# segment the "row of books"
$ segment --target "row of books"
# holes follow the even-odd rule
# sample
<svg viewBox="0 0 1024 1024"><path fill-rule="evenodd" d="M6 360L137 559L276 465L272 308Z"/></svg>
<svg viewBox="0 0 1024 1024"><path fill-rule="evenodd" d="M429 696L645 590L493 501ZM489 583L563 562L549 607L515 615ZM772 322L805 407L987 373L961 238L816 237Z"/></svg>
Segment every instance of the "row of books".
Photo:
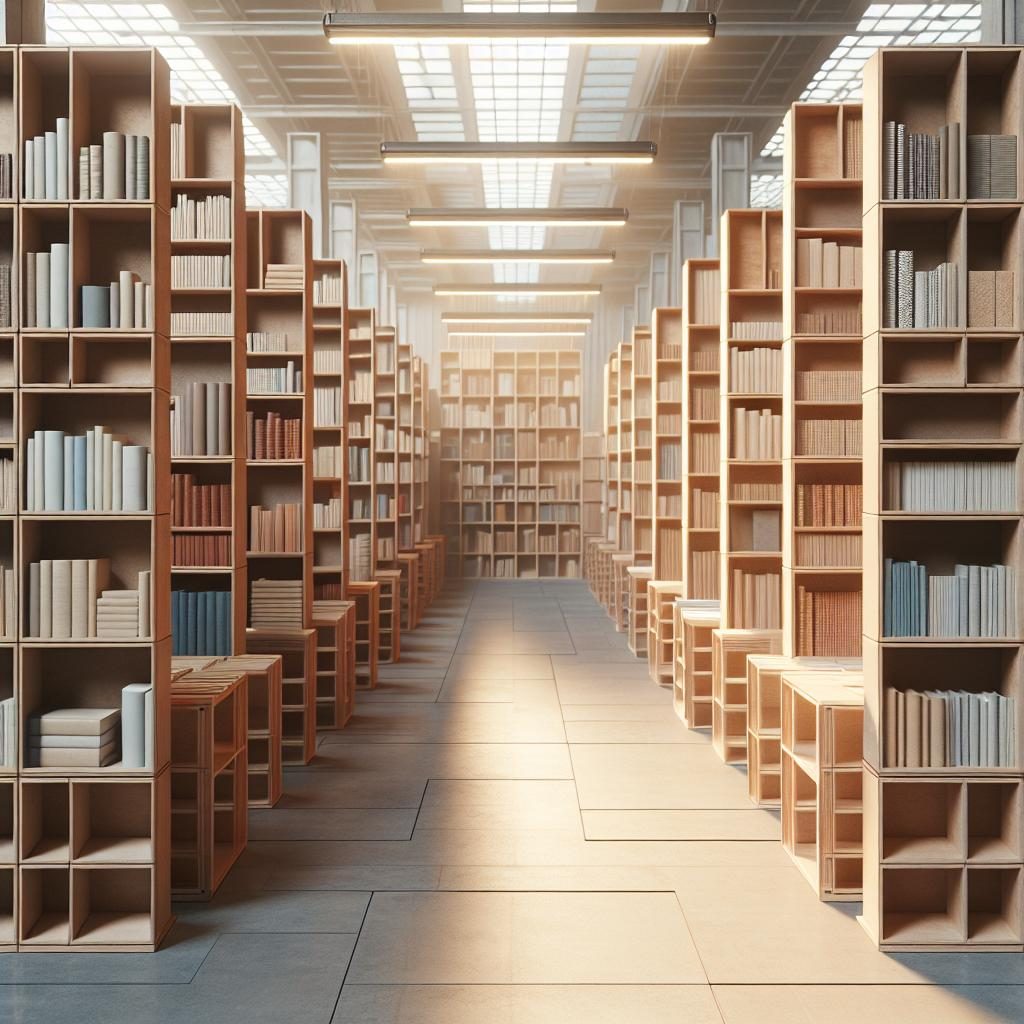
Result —
<svg viewBox="0 0 1024 1024"><path fill-rule="evenodd" d="M301 580L285 580L257 578L250 581L249 616L249 625L255 629L303 629L303 585Z"/></svg>
<svg viewBox="0 0 1024 1024"><path fill-rule="evenodd" d="M26 512L52 512L85 511L126 513L151 511L155 476L152 457L147 446L129 444L99 425L81 435L67 435L63 430L36 430L26 443L26 471L25 508Z"/></svg>
<svg viewBox="0 0 1024 1024"><path fill-rule="evenodd" d="M796 422L796 455L803 457L807 456L833 458L856 457L862 455L862 421L858 419L801 419Z"/></svg>
<svg viewBox="0 0 1024 1024"><path fill-rule="evenodd" d="M702 431L692 433L690 438L691 448L690 473L703 475L719 473L720 452L719 437L718 432Z"/></svg>
<svg viewBox="0 0 1024 1024"><path fill-rule="evenodd" d="M196 337L207 338L231 337L233 333L233 320L231 312L213 311L186 311L170 313L170 328L172 337Z"/></svg>
<svg viewBox="0 0 1024 1024"><path fill-rule="evenodd" d="M730 494L730 501L782 501L782 484L778 482L739 482L735 481L731 483Z"/></svg>
<svg viewBox="0 0 1024 1024"><path fill-rule="evenodd" d="M893 460L885 462L883 470L884 505L887 510L932 513L955 513L1014 512L1018 505L1015 462L997 461L962 462L950 460L930 461Z"/></svg>
<svg viewBox="0 0 1024 1024"><path fill-rule="evenodd" d="M71 198L69 187L70 145L70 123L68 117L55 118L54 129L24 140L23 181L23 199L37 201L67 201Z"/></svg>
<svg viewBox="0 0 1024 1024"><path fill-rule="evenodd" d="M170 423L172 457L227 456L231 454L232 442L232 385L228 382L209 382L193 381L186 384L181 395L172 396Z"/></svg>
<svg viewBox="0 0 1024 1024"><path fill-rule="evenodd" d="M312 466L314 477L331 478L339 478L341 471L341 448L337 445L318 444L314 446Z"/></svg>
<svg viewBox="0 0 1024 1024"><path fill-rule="evenodd" d="M80 319L82 327L91 329L152 330L154 326L153 295L152 286L142 281L138 274L127 270L120 270L117 280L105 285L82 285L80 292Z"/></svg>
<svg viewBox="0 0 1024 1024"><path fill-rule="evenodd" d="M748 409L736 406L733 411L731 458L742 461L765 461L780 460L782 456L782 416L767 409Z"/></svg>
<svg viewBox="0 0 1024 1024"><path fill-rule="evenodd" d="M176 289L199 288L207 289L228 288L231 284L231 256L226 254L220 255L174 254L171 258L171 287Z"/></svg>
<svg viewBox="0 0 1024 1024"><path fill-rule="evenodd" d="M26 635L33 639L125 639L148 638L150 634L151 571L143 570L138 573L138 587L134 590L110 589L110 560L106 558L87 559L44 559L29 563Z"/></svg>
<svg viewBox="0 0 1024 1024"><path fill-rule="evenodd" d="M287 332L250 331L246 335L246 352L251 353L286 353L291 351L289 336Z"/></svg>
<svg viewBox="0 0 1024 1024"><path fill-rule="evenodd" d="M796 564L800 567L809 568L857 568L861 566L862 558L862 540L860 534L798 534L795 539Z"/></svg>
<svg viewBox="0 0 1024 1024"><path fill-rule="evenodd" d="M395 446L395 429L386 423L379 422L375 422L374 436L375 446L378 451L384 451L393 450Z"/></svg>
<svg viewBox="0 0 1024 1024"><path fill-rule="evenodd" d="M172 656L179 657L212 656L225 657L232 655L232 596L230 591L207 591L173 590L171 597Z"/></svg>
<svg viewBox="0 0 1024 1024"><path fill-rule="evenodd" d="M959 300L959 268L955 262L944 262L929 270L915 271L915 254L913 250L886 249L884 256L884 299L883 324L884 328L905 329L910 328L923 329L959 326L960 321Z"/></svg>
<svg viewBox="0 0 1024 1024"><path fill-rule="evenodd" d="M730 338L734 340L777 341L782 340L783 326L781 321L733 321L730 326Z"/></svg>
<svg viewBox="0 0 1024 1024"><path fill-rule="evenodd" d="M1017 196L1017 136L1010 134L975 134L967 136L967 199L1015 200Z"/></svg>
<svg viewBox="0 0 1024 1024"><path fill-rule="evenodd" d="M1008 270L968 270L967 327L982 329L1012 329L1016 324L1015 273Z"/></svg>
<svg viewBox="0 0 1024 1024"><path fill-rule="evenodd" d="M9 329L13 326L14 308L14 302L12 282L12 265L8 262L0 262L0 328Z"/></svg>
<svg viewBox="0 0 1024 1024"><path fill-rule="evenodd" d="M797 483L796 488L795 523L797 527L836 527L859 526L861 522L863 495L862 484L824 483L807 484Z"/></svg>
<svg viewBox="0 0 1024 1024"><path fill-rule="evenodd" d="M232 523L231 496L231 485L226 483L198 483L194 474L173 473L171 477L171 526L181 528L204 527L230 527Z"/></svg>
<svg viewBox="0 0 1024 1024"><path fill-rule="evenodd" d="M717 422L720 414L720 393L717 385L695 385L691 387L688 414L690 421L700 421Z"/></svg>
<svg viewBox="0 0 1024 1024"><path fill-rule="evenodd" d="M797 586L797 655L824 657L859 657L862 649L862 603L860 590L850 591L814 591L802 586Z"/></svg>
<svg viewBox="0 0 1024 1024"><path fill-rule="evenodd" d="M356 534L350 537L349 544L349 573L351 581L367 581L372 578L371 537L368 532Z"/></svg>
<svg viewBox="0 0 1024 1024"><path fill-rule="evenodd" d="M341 583L332 582L328 582L321 580L314 581L313 594L314 602L327 601L341 601L345 600L344 588Z"/></svg>
<svg viewBox="0 0 1024 1024"><path fill-rule="evenodd" d="M707 491L700 488L694 488L691 494L691 519L689 525L691 529L719 529L720 511L720 493L716 490Z"/></svg>
<svg viewBox="0 0 1024 1024"><path fill-rule="evenodd" d="M884 200L919 200L958 199L960 195L960 124L956 122L943 125L937 134L911 132L906 124L898 121L884 121L883 126L882 179Z"/></svg>
<svg viewBox="0 0 1024 1024"><path fill-rule="evenodd" d="M313 280L313 303L319 305L342 305L344 292L342 279L340 275L324 274Z"/></svg>
<svg viewBox="0 0 1024 1024"><path fill-rule="evenodd" d="M339 345L331 348L318 347L314 348L314 374L333 375L339 375L343 373L344 367L343 353Z"/></svg>
<svg viewBox="0 0 1024 1024"><path fill-rule="evenodd" d="M795 396L798 401L833 402L860 402L862 391L862 372L858 370L814 370L810 371L796 371L795 376Z"/></svg>
<svg viewBox="0 0 1024 1024"><path fill-rule="evenodd" d="M720 584L720 553L716 550L691 550L690 565L690 576L688 589L694 599L718 600L719 596Z"/></svg>
<svg viewBox="0 0 1024 1024"><path fill-rule="evenodd" d="M561 504L541 504L538 509L538 523L578 523L580 517L578 504L568 502Z"/></svg>
<svg viewBox="0 0 1024 1024"><path fill-rule="evenodd" d="M250 532L249 551L261 553L301 553L303 549L302 503L279 503L268 508L258 505L250 505Z"/></svg>
<svg viewBox="0 0 1024 1024"><path fill-rule="evenodd" d="M171 241L230 241L232 237L232 206L230 197L222 195L210 195L200 198L193 198L180 192L175 198L170 214Z"/></svg>
<svg viewBox="0 0 1024 1024"><path fill-rule="evenodd" d="M681 479L682 473L682 447L680 443L667 443L659 446L658 453L658 477L660 481L677 481Z"/></svg>
<svg viewBox="0 0 1024 1024"><path fill-rule="evenodd" d="M26 766L41 768L102 768L114 765L123 770L145 770L154 768L154 721L153 688L151 682L135 682L121 688L121 708L63 708L30 714L26 721Z"/></svg>
<svg viewBox="0 0 1024 1024"><path fill-rule="evenodd" d="M682 564L682 534L679 529L663 525L659 525L657 533L657 560L656 573L659 578L672 579L680 579Z"/></svg>
<svg viewBox="0 0 1024 1024"><path fill-rule="evenodd" d="M17 602L14 570L0 567L0 629L5 640L12 641L17 638Z"/></svg>
<svg viewBox="0 0 1024 1024"><path fill-rule="evenodd" d="M717 346L705 347L700 347L691 343L689 354L689 369L694 372L719 372L719 351Z"/></svg>
<svg viewBox="0 0 1024 1024"><path fill-rule="evenodd" d="M679 435L682 431L682 416L677 413L665 413L663 412L658 414L656 422L657 424L657 433L660 435ZM717 389L712 389L714 390L717 395Z"/></svg>
<svg viewBox="0 0 1024 1024"><path fill-rule="evenodd" d="M378 341L375 347L375 368L378 374L390 374L394 372L395 366L394 360L395 348L395 343L392 341Z"/></svg>
<svg viewBox="0 0 1024 1024"><path fill-rule="evenodd" d="M862 288L862 246L844 245L819 238L796 238L796 287L825 288Z"/></svg>
<svg viewBox="0 0 1024 1024"><path fill-rule="evenodd" d="M315 502L313 508L313 523L314 529L341 529L343 522L343 507L341 498L331 498L326 502Z"/></svg>
<svg viewBox="0 0 1024 1024"><path fill-rule="evenodd" d="M230 565L231 555L230 537L225 534L185 535L177 534L172 536L172 564L177 567L225 567Z"/></svg>
<svg viewBox="0 0 1024 1024"><path fill-rule="evenodd" d="M760 629L781 629L781 576L777 573L757 573L735 568L732 570L731 605L731 619L733 628Z"/></svg>
<svg viewBox="0 0 1024 1024"><path fill-rule="evenodd" d="M744 350L734 348L729 351L730 367L730 392L735 393L764 394L780 394L782 389L782 352L778 349L756 348ZM710 415L690 418L715 418L719 414L716 407Z"/></svg>
<svg viewBox="0 0 1024 1024"><path fill-rule="evenodd" d="M1015 767L1017 763L1016 736L1016 699L997 692L899 689L890 687L885 689L884 716L883 762L886 768Z"/></svg>
<svg viewBox="0 0 1024 1024"><path fill-rule="evenodd" d="M957 564L952 575L930 574L926 565L913 560L905 562L886 557L884 564L883 636L888 637L1008 637L1017 635L1015 567L1001 564L990 566Z"/></svg>
<svg viewBox="0 0 1024 1024"><path fill-rule="evenodd" d="M579 418L579 406L575 403L563 404L541 403L538 409L539 415L539 426L546 427L576 428L580 426Z"/></svg>
<svg viewBox="0 0 1024 1024"><path fill-rule="evenodd" d="M716 325L720 324L721 302L720 273L719 268L695 268L693 272L693 281L691 295L693 306L689 313L690 323L702 325Z"/></svg>
<svg viewBox="0 0 1024 1024"><path fill-rule="evenodd" d="M0 514L11 514L17 511L17 464L13 458L0 458Z"/></svg>
<svg viewBox="0 0 1024 1024"><path fill-rule="evenodd" d="M544 460L554 460L573 461L579 458L579 446L574 436L563 438L555 436L543 436L538 446L537 457ZM520 458L527 459L533 457L528 453L529 444L523 446Z"/></svg>
<svg viewBox="0 0 1024 1024"><path fill-rule="evenodd" d="M28 328L45 328L68 329L70 325L69 300L70 278L70 245L65 242L51 243L47 250L25 253L24 318L23 327Z"/></svg>
<svg viewBox="0 0 1024 1024"><path fill-rule="evenodd" d="M862 118L852 116L844 111L843 122L843 177L847 179L861 179L863 175L863 122Z"/></svg>
<svg viewBox="0 0 1024 1024"><path fill-rule="evenodd" d="M860 335L862 331L862 317L861 304L859 299L855 308L842 308L811 312L798 312L796 316L796 333L803 335Z"/></svg>
<svg viewBox="0 0 1024 1024"><path fill-rule="evenodd" d="M249 394L296 394L302 392L302 372L293 360L288 360L284 367L246 367L247 390Z"/></svg>
<svg viewBox="0 0 1024 1024"><path fill-rule="evenodd" d="M108 131L102 133L102 145L91 144L79 147L77 196L79 200L99 200L104 201L135 200L148 201L150 197L150 140L148 136Z"/></svg>
<svg viewBox="0 0 1024 1024"><path fill-rule="evenodd" d="M681 376L674 376L668 379L660 377L657 384L657 400L660 402L678 402L682 400L682 381Z"/></svg>
<svg viewBox="0 0 1024 1024"><path fill-rule="evenodd" d="M8 152L4 152L0 154L0 199L4 199L8 200L13 198L14 179L13 160L13 154Z"/></svg>
<svg viewBox="0 0 1024 1024"><path fill-rule="evenodd" d="M246 411L246 443L247 459L260 461L269 460L298 460L302 458L302 418L289 418L275 412L268 412L261 416L251 411Z"/></svg>
<svg viewBox="0 0 1024 1024"><path fill-rule="evenodd" d="M267 290L278 291L302 291L305 283L305 273L303 264L278 264L270 263L265 266L263 288Z"/></svg>

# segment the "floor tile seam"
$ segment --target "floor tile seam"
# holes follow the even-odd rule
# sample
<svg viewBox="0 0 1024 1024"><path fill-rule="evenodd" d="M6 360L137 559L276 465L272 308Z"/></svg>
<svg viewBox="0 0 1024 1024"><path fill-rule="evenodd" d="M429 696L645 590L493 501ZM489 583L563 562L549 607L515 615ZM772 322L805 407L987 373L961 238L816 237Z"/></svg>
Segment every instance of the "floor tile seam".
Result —
<svg viewBox="0 0 1024 1024"><path fill-rule="evenodd" d="M328 1020L332 1022L337 1014L342 995L355 955L361 935L376 891L370 891L370 897L366 902L360 924L355 936L342 978L340 982L332 1011Z"/></svg>
<svg viewBox="0 0 1024 1024"><path fill-rule="evenodd" d="M454 645L447 661L444 675L441 681L441 689L442 689L455 657L458 646L465 628L469 609L472 604L477 591L477 585L474 583L471 588L465 611L462 615ZM437 703L437 698L436 696L433 703ZM438 696L441 693L439 688Z"/></svg>

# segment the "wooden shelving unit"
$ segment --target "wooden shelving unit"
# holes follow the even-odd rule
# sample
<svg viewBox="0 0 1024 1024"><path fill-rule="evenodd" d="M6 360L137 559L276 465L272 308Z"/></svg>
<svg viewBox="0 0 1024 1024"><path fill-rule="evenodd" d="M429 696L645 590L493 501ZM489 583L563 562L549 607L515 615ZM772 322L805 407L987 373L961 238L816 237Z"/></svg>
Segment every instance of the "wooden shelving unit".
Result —
<svg viewBox="0 0 1024 1024"><path fill-rule="evenodd" d="M716 608L686 608L681 613L683 632L683 671L682 694L676 696L677 714L681 705L684 722L692 729L712 727L713 718L713 635L720 627L720 611Z"/></svg>
<svg viewBox="0 0 1024 1024"><path fill-rule="evenodd" d="M246 673L248 702L247 723L247 736L248 807L274 807L280 798L282 790L282 745L281 741L283 657L279 654L242 654L220 660L219 665L224 672L237 671Z"/></svg>
<svg viewBox="0 0 1024 1024"><path fill-rule="evenodd" d="M674 641L674 612L676 600L682 597L682 582L666 582L653 579L647 583L648 635L646 646L649 672L652 680L660 685L669 686L673 685Z"/></svg>
<svg viewBox="0 0 1024 1024"><path fill-rule="evenodd" d="M583 456L582 469L582 530L584 539L595 537L603 539L605 530L603 513L605 469L605 437L601 433L587 432L582 435Z"/></svg>
<svg viewBox="0 0 1024 1024"><path fill-rule="evenodd" d="M172 398L172 591L187 594L228 593L228 631L207 631L201 648L181 616L190 598L178 598L174 653L178 655L227 655L243 651L247 601L246 545L247 541L245 377L247 250L242 112L234 105L180 105L171 109L171 290L170 383Z"/></svg>
<svg viewBox="0 0 1024 1024"><path fill-rule="evenodd" d="M316 696L315 685L316 673L316 630L310 629L264 630L247 630L247 654L252 655L281 655L281 756L283 764L301 765L309 763L315 755L316 737Z"/></svg>
<svg viewBox="0 0 1024 1024"><path fill-rule="evenodd" d="M682 564L686 598L717 601L720 591L720 518L721 455L720 398L721 313L719 260L715 259L690 259L684 264L682 317L683 347L682 371L683 467L684 492L682 503Z"/></svg>
<svg viewBox="0 0 1024 1024"><path fill-rule="evenodd" d="M683 439L686 435L683 422L683 339L682 310L678 308L655 308L652 312L651 344L653 360L651 390L653 398L653 449L652 466L653 488L653 522L651 558L655 580L667 582L682 581L684 577L682 555L683 479Z"/></svg>
<svg viewBox="0 0 1024 1024"><path fill-rule="evenodd" d="M652 577L652 567L648 565L631 565L626 569L627 577L627 588L626 599L628 603L627 616L627 643L631 651L636 657L647 659L648 626L649 609L648 604L648 586Z"/></svg>
<svg viewBox="0 0 1024 1024"><path fill-rule="evenodd" d="M635 327L633 332L632 359L633 434L632 485L633 514L632 518L633 540L632 550L637 565L652 566L654 521L654 479L655 475L654 452L653 353L651 329L646 327Z"/></svg>
<svg viewBox="0 0 1024 1024"><path fill-rule="evenodd" d="M15 571L21 622L0 642L0 698L14 697L19 721L17 758L0 772L0 793L4 800L4 869L0 871L0 943L5 950L138 952L156 950L170 926L170 735L171 579L169 393L170 270L169 70L157 51L139 48L95 49L24 47L0 49L3 150L14 155L16 197L0 207L1 231L12 268L27 268L30 254L68 243L68 283L51 294L51 326L34 326L27 276L13 270L12 319L21 332L0 334L3 423L0 458L15 459L21 515L9 506L0 517L0 560ZM145 501L128 513L112 490L111 511L64 511L63 493L48 496L27 483L42 466L52 472L64 448L29 458L29 440L37 430L62 431L68 440L98 425L145 449ZM135 682L150 687L140 745L115 751L106 765L72 767L52 755L42 768L29 739L36 716L63 708L121 711L125 687ZM139 612L136 636L86 629L65 604L36 620L33 579L43 579L42 560L85 569L85 560L109 558L109 586L137 592ZM145 135L149 141L148 174L136 169L144 199L79 199L79 146L100 143L106 131ZM130 271L151 288L139 328L83 327L81 288L120 280L120 271ZM57 163L58 198L29 200L23 163L26 141L56 130L58 118L68 118L69 161Z"/></svg>
<svg viewBox="0 0 1024 1024"><path fill-rule="evenodd" d="M441 513L449 554L448 563L466 577L516 577L521 578L580 577L582 568L580 385L581 376L580 352L573 350L512 351L467 349L441 352Z"/></svg>
<svg viewBox="0 0 1024 1024"><path fill-rule="evenodd" d="M316 728L330 730L344 728L354 711L355 688L354 644L356 611L354 601L314 601L313 626L316 631Z"/></svg>
<svg viewBox="0 0 1024 1024"><path fill-rule="evenodd" d="M413 364L414 392L413 397L413 544L407 549L414 551L417 544L422 543L428 532L429 482L430 468L430 405L429 366L419 357L414 355Z"/></svg>
<svg viewBox="0 0 1024 1024"><path fill-rule="evenodd" d="M220 661L209 668L176 672L171 687L172 762L170 767L173 796L171 811L171 889L176 900L210 900L245 848L247 840L247 790L248 702L246 673L235 669L225 672Z"/></svg>
<svg viewBox="0 0 1024 1024"><path fill-rule="evenodd" d="M1022 52L1019 47L915 48L879 50L866 65L864 96L864 591L865 595L864 870L864 927L887 950L1006 950L1024 949L1021 818L1024 778L1021 757L1021 458L1022 310L1021 221ZM930 594L942 593L937 579L958 564L1010 566L1015 593L1006 622L978 637L981 628L952 631L930 617L928 636L887 615L887 559L927 566ZM949 124L959 152L958 173L941 176L946 198L897 200L886 189L883 140L886 122L902 123L907 133L937 134ZM984 760L957 746L955 727L942 736L940 722L918 758L917 709L943 710L927 696L949 691L966 694L955 701L977 707L980 693L1012 699L1000 716L1013 723L1016 742ZM891 317L885 252L914 252L914 271L929 271L946 261L956 265L956 304L943 327L908 326L936 321ZM908 484L909 464L934 462L965 466L954 471L1010 481L993 502L940 485L922 498ZM977 140L991 134L1015 138L1015 163L993 161L992 186L1004 178L1007 188L993 200ZM1000 283L1005 298L994 321L985 293L993 271L1012 275L1012 290Z"/></svg>
<svg viewBox="0 0 1024 1024"><path fill-rule="evenodd" d="M378 658L380 663L394 663L400 659L400 638L401 634L400 615L400 599L401 571L397 569L378 569L376 576L378 587Z"/></svg>
<svg viewBox="0 0 1024 1024"><path fill-rule="evenodd" d="M378 679L379 635L380 631L380 583L374 580L369 581L350 581L349 586L349 595L356 605L356 636L355 640L356 662L356 682L359 687L371 689L376 687Z"/></svg>
<svg viewBox="0 0 1024 1024"><path fill-rule="evenodd" d="M373 310L348 308L348 341L345 350L345 430L347 463L349 554L347 562L350 582L371 582L376 569L376 540L373 522L373 511L375 507L373 464L374 360L375 314Z"/></svg>
<svg viewBox="0 0 1024 1024"><path fill-rule="evenodd" d="M860 901L862 894L862 837L863 803L862 737L864 725L864 694L860 671L834 672L781 672L781 776L783 845L822 901Z"/></svg>
<svg viewBox="0 0 1024 1024"><path fill-rule="evenodd" d="M783 328L783 454L782 559L784 653L793 656L852 657L861 654L861 457L862 317L861 262L862 248L862 112L859 104L794 104L786 118Z"/></svg>
<svg viewBox="0 0 1024 1024"><path fill-rule="evenodd" d="M634 506L633 492L634 480L633 454L634 450L633 349L632 340L624 341L618 345L618 372L616 376L618 388L616 405L618 412L618 463L616 475L618 482L618 509L616 517L617 535L614 539L620 553L632 555L634 542L633 520Z"/></svg>
<svg viewBox="0 0 1024 1024"><path fill-rule="evenodd" d="M389 569L395 567L398 548L398 377L399 345L395 328L377 324L374 331L372 436L371 441L374 502L373 507L376 569Z"/></svg>
<svg viewBox="0 0 1024 1024"><path fill-rule="evenodd" d="M618 530L619 496L619 353L617 349L610 354L604 370L605 488L605 541L617 546L619 535Z"/></svg>

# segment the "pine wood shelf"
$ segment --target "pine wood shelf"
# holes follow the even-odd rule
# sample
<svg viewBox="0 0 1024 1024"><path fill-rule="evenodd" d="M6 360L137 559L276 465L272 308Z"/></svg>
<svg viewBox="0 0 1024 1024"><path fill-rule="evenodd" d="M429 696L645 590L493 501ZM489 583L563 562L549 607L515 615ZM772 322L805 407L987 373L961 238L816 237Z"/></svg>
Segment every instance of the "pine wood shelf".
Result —
<svg viewBox="0 0 1024 1024"><path fill-rule="evenodd" d="M290 630L248 629L246 637L247 655L279 655L281 659L281 705L280 751L283 764L308 764L315 755L316 733L316 631L312 628Z"/></svg>
<svg viewBox="0 0 1024 1024"><path fill-rule="evenodd" d="M720 613L717 602L677 599L673 606L673 702L676 713L689 728L710 727L712 719L711 711L712 691L712 644L711 631L720 627Z"/></svg>
<svg viewBox="0 0 1024 1024"><path fill-rule="evenodd" d="M675 601L682 597L682 582L649 580L647 585L648 633L646 646L649 672L652 680L659 685L671 686L673 682L674 618Z"/></svg>
<svg viewBox="0 0 1024 1024"><path fill-rule="evenodd" d="M355 603L351 601L314 601L313 626L317 634L316 657L316 723L318 729L332 730L343 728L350 719L354 709L355 689L355 644L356 614Z"/></svg>

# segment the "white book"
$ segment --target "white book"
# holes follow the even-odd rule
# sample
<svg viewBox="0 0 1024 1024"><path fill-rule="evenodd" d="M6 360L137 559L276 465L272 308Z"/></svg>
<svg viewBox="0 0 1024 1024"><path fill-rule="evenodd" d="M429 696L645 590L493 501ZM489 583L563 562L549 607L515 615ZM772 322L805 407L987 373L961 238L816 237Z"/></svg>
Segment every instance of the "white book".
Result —
<svg viewBox="0 0 1024 1024"><path fill-rule="evenodd" d="M137 148L137 136L129 134L125 138L125 199L132 200L136 199L136 170Z"/></svg>
<svg viewBox="0 0 1024 1024"><path fill-rule="evenodd" d="M102 450L102 459L100 467L102 474L100 481L100 491L102 498L100 507L102 511L111 511L112 505L113 474L112 469L113 447L113 436L103 431L103 427L97 427L98 439L97 437L98 450Z"/></svg>
<svg viewBox="0 0 1024 1024"><path fill-rule="evenodd" d="M88 637L89 612L88 607L88 559L73 559L71 566L71 639L84 639Z"/></svg>
<svg viewBox="0 0 1024 1024"><path fill-rule="evenodd" d="M111 447L111 512L122 512L122 501L123 493L122 488L123 464L122 460L123 442L116 440L112 440Z"/></svg>
<svg viewBox="0 0 1024 1024"><path fill-rule="evenodd" d="M86 508L93 511L96 507L96 490L95 486L96 460L95 433L91 430L86 432Z"/></svg>
<svg viewBox="0 0 1024 1024"><path fill-rule="evenodd" d="M95 200L103 199L103 146L94 144L89 146L89 163L90 197Z"/></svg>
<svg viewBox="0 0 1024 1024"><path fill-rule="evenodd" d="M24 144L23 189L24 200L33 200L36 198L34 188L35 181L34 162L34 141L31 139L26 139Z"/></svg>
<svg viewBox="0 0 1024 1024"><path fill-rule="evenodd" d="M135 280L133 290L133 326L137 329L148 327L148 322L146 308L146 286L141 281Z"/></svg>
<svg viewBox="0 0 1024 1024"><path fill-rule="evenodd" d="M52 581L53 577L52 568L52 559L41 559L39 565L39 604L40 608L39 621L39 638L48 639L52 638Z"/></svg>
<svg viewBox="0 0 1024 1024"><path fill-rule="evenodd" d="M50 328L50 252L40 252L35 255L36 269L35 275L36 285L35 307L36 305L35 327Z"/></svg>
<svg viewBox="0 0 1024 1024"><path fill-rule="evenodd" d="M57 136L55 131L46 131L44 137L45 181L45 199L52 200L57 200L57 166L58 162L57 149Z"/></svg>
<svg viewBox="0 0 1024 1024"><path fill-rule="evenodd" d="M33 179L33 190L35 199L42 200L46 198L46 174L45 137L40 135L33 138L33 168L34 172Z"/></svg>
<svg viewBox="0 0 1024 1024"><path fill-rule="evenodd" d="M70 735L30 733L29 744L34 749L53 747L69 749L97 749L116 742L119 737L116 724L101 735Z"/></svg>
<svg viewBox="0 0 1024 1024"><path fill-rule="evenodd" d="M65 434L64 441L63 464L63 491L62 506L65 511L74 510L74 438Z"/></svg>
<svg viewBox="0 0 1024 1024"><path fill-rule="evenodd" d="M123 768L139 769L148 767L146 760L147 744L146 693L152 689L151 683L130 683L122 689L121 735L122 743L122 764Z"/></svg>
<svg viewBox="0 0 1024 1024"><path fill-rule="evenodd" d="M69 118L59 116L56 120L56 194L55 198L59 201L66 201L70 198L68 177L70 157Z"/></svg>
<svg viewBox="0 0 1024 1024"><path fill-rule="evenodd" d="M131 271L123 270L119 272L119 325L121 329L128 330L136 327L134 312L134 285L136 277Z"/></svg>
<svg viewBox="0 0 1024 1024"><path fill-rule="evenodd" d="M101 736L117 727L120 717L119 709L74 707L68 708L56 709L29 717L27 731L29 735L43 736L47 735L68 736Z"/></svg>
<svg viewBox="0 0 1024 1024"><path fill-rule="evenodd" d="M72 602L71 561L67 559L54 559L52 563L52 635L54 639L65 640L71 638L71 606Z"/></svg>
<svg viewBox="0 0 1024 1024"><path fill-rule="evenodd" d="M117 281L110 282L110 309L109 313L110 327L116 329L123 327L120 319L121 309L120 289Z"/></svg>
<svg viewBox="0 0 1024 1024"><path fill-rule="evenodd" d="M137 635L141 638L149 638L151 633L151 570L143 570L138 573L138 586Z"/></svg>
<svg viewBox="0 0 1024 1024"><path fill-rule="evenodd" d="M64 498L64 469L63 465L64 445L64 432L57 430L43 430L43 450L44 485L42 511L62 511Z"/></svg>
<svg viewBox="0 0 1024 1024"><path fill-rule="evenodd" d="M26 482L24 504L25 512L36 512L35 499L35 436L27 439L26 450Z"/></svg>
<svg viewBox="0 0 1024 1024"><path fill-rule="evenodd" d="M121 200L125 198L125 138L123 134L111 131L103 133L103 163L102 167L103 187L103 199L108 200Z"/></svg>
<svg viewBox="0 0 1024 1024"><path fill-rule="evenodd" d="M40 563L32 562L29 566L29 587L28 636L33 637L39 637L41 625L41 578Z"/></svg>
<svg viewBox="0 0 1024 1024"><path fill-rule="evenodd" d="M67 329L70 325L69 314L69 265L70 249L68 243L53 243L50 248L49 313L50 327Z"/></svg>
<svg viewBox="0 0 1024 1024"><path fill-rule="evenodd" d="M122 488L123 492L122 507L123 512L142 512L147 510L148 503L147 482L147 471L148 451L144 446L126 445L122 449Z"/></svg>

